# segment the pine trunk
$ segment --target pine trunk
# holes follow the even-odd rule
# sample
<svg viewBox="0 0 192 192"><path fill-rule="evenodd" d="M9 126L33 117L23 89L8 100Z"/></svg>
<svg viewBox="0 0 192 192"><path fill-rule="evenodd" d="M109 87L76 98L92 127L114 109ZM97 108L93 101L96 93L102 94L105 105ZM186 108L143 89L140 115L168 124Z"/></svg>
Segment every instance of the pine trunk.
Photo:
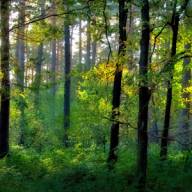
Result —
<svg viewBox="0 0 192 192"><path fill-rule="evenodd" d="M64 72L65 77L64 88L64 146L67 147L69 146L68 137L68 130L70 127L70 108L71 82L70 71L71 73L71 43L69 19L70 18L66 15L64 23L64 37L65 55L64 59L65 63ZM64 5L66 9L67 11L68 9L67 1L65 0L64 1Z"/></svg>
<svg viewBox="0 0 192 192"><path fill-rule="evenodd" d="M174 65L174 61L171 61L171 63L167 63L170 65L170 80L168 80L167 85L167 91L166 104L164 120L164 125L161 140L161 145L160 158L163 160L167 159L168 147L168 140L170 125L171 110L172 98L172 85L173 75ZM176 12L177 0L175 2L173 13L172 24L172 30L173 34L172 38L171 57L173 59L176 54L176 50L178 33L179 21L179 16Z"/></svg>
<svg viewBox="0 0 192 192"><path fill-rule="evenodd" d="M10 106L10 90L9 69L9 20L9 5L10 1L8 0L1 0L1 7L0 11L1 17L1 71L3 75L2 74L1 85L1 103L0 107L1 111L0 116L0 158L3 158L8 153L9 149L9 126Z"/></svg>
<svg viewBox="0 0 192 192"><path fill-rule="evenodd" d="M111 127L110 144L110 148L108 156L108 161L110 169L111 168L113 168L113 164L117 161L117 149L119 142L119 117L120 113L119 109L120 105L121 89L121 82L122 78L123 64L122 62L118 62L116 65L116 69L115 72L113 89L112 110L112 123ZM126 7L126 0L119 0L119 49L118 54L119 58L124 56L125 54L125 50L126 46L125 43L127 38L126 34L126 30L127 14L128 11ZM122 59L119 59L119 61L122 61Z"/></svg>
<svg viewBox="0 0 192 192"><path fill-rule="evenodd" d="M146 177L147 173L147 159L148 151L147 153L148 147L148 135L147 131L148 125L148 108L149 100L150 96L148 86L148 68L149 56L148 58L149 53L150 33L149 7L149 3L148 0L142 0L141 16L142 28L142 34L140 44L140 51L139 72L140 76L139 91L139 103L138 124L138 150L137 169L137 173L138 183L140 191L145 190Z"/></svg>

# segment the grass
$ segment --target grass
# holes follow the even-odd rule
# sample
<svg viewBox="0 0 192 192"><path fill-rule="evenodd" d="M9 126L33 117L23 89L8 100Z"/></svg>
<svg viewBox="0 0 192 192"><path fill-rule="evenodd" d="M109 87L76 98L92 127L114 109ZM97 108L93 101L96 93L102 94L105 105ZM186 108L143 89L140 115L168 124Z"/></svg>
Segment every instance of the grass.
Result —
<svg viewBox="0 0 192 192"><path fill-rule="evenodd" d="M53 148L38 152L31 148L26 149L16 146L12 146L10 156L0 161L0 191L7 192L117 192L136 191L134 181L136 180L135 175L136 157L134 147L128 149L127 147L122 147L119 153L119 160L114 170L109 172L107 169L105 164L106 154L100 150L93 146L86 150L79 146L77 146L73 149L65 150L61 148ZM149 150L149 164L148 173L147 192L190 192L192 187L192 159L191 155L186 162L186 155L181 153L174 153L174 149L170 154L169 160L163 163L158 160L158 148L154 146Z"/></svg>

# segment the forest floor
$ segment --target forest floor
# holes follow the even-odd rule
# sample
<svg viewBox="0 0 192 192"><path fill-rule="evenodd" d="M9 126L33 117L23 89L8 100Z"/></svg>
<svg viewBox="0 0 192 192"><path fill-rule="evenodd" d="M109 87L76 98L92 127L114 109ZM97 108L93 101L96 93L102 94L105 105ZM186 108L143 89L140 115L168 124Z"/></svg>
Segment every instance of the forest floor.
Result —
<svg viewBox="0 0 192 192"><path fill-rule="evenodd" d="M128 192L135 192L135 165L136 161L135 150L128 150L125 148L119 152L119 160L114 170L110 171L107 170L105 161L106 157L106 153L95 148L95 146L88 149L84 149L80 146L78 146L74 149L65 150L61 148L53 148L38 152L32 148L25 149L15 146L11 148L10 155L0 162L0 192ZM170 152L169 160L161 163L158 158L157 148L154 147L149 153L149 163L148 176L147 191L152 192L191 192L192 186L192 156L189 154L178 153L174 155L174 151Z"/></svg>

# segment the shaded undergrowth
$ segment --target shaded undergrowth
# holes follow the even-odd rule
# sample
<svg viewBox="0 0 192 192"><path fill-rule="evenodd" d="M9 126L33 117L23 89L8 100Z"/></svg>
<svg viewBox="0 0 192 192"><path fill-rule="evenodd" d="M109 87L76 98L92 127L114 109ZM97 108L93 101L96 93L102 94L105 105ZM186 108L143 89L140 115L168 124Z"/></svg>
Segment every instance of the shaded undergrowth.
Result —
<svg viewBox="0 0 192 192"><path fill-rule="evenodd" d="M109 172L105 163L106 154L95 146L85 149L78 145L74 149L50 148L43 151L39 152L31 148L26 149L16 146L12 147L11 150L10 155L0 162L0 191L9 192L82 192L118 192L135 191L135 173L136 157L135 150L131 150L122 147L121 151L119 153L119 160L114 170ZM148 176L147 191L152 192L158 192L162 191L173 192L190 192L192 187L192 157L188 154L179 153L175 154L173 150L168 161L160 162L158 158L158 149L154 147L149 151L149 163Z"/></svg>

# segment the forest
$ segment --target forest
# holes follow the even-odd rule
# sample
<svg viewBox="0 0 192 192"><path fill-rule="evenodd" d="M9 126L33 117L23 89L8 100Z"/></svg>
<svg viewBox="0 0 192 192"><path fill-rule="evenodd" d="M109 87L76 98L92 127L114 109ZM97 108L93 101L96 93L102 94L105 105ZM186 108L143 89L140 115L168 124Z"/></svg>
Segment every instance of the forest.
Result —
<svg viewBox="0 0 192 192"><path fill-rule="evenodd" d="M192 192L192 60L192 0L0 0L0 192Z"/></svg>

